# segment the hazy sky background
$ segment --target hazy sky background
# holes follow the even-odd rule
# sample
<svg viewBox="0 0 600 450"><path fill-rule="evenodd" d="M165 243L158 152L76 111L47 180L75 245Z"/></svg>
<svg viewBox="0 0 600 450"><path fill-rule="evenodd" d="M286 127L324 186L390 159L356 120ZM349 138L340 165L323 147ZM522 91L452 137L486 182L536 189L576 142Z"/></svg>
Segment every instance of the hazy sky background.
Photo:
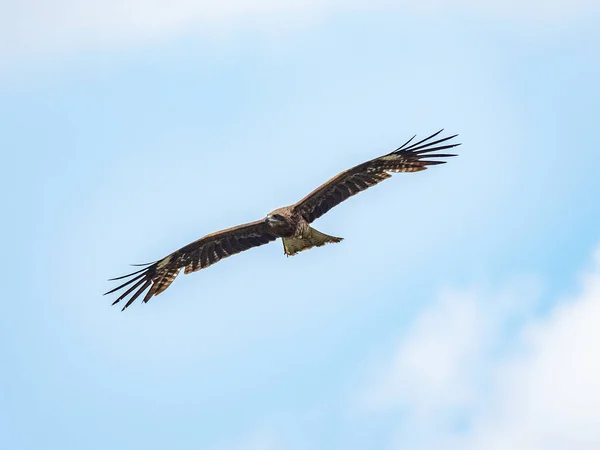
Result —
<svg viewBox="0 0 600 450"><path fill-rule="evenodd" d="M236 1L223 2L27 0L0 4L0 134L3 205L3 290L0 314L0 447L12 449L148 449L269 450L347 449L588 450L600 448L600 358L597 347L600 337L600 138L597 130L600 104L599 7L595 1L446 2ZM461 136L460 157L426 172L400 175L341 204L315 224L323 232L347 238L342 242L286 259L280 242L246 252L190 276L181 275L165 293L122 313L100 294L114 286L105 279L128 272L128 264L155 260L205 234L261 217L276 207L292 203L341 170L391 150L415 133L424 136L442 127Z"/></svg>

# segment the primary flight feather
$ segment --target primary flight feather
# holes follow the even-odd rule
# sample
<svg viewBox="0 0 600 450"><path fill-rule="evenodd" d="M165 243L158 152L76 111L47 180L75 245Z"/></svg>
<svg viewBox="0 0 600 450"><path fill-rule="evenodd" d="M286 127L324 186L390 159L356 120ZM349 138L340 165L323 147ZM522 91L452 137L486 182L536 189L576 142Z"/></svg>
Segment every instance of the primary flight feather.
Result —
<svg viewBox="0 0 600 450"><path fill-rule="evenodd" d="M349 197L391 177L390 173L423 171L432 165L442 164L447 161L437 159L457 156L453 154L433 153L458 146L460 143L449 143L456 135L434 140L443 130L412 144L414 136L401 146L388 154L368 161L342 172L319 187L295 204L277 209L270 213L263 219L216 232L205 236L189 244L153 263L145 264L143 268L134 272L111 280L130 279L104 294L109 294L121 289L128 288L112 303L114 305L132 294L125 304L123 310L144 293L143 302L147 302L151 297L159 294L169 287L183 267L185 275L203 269L229 256L282 238L285 255L291 256L301 251L330 243L340 242L342 238L326 235L313 228L309 224Z"/></svg>

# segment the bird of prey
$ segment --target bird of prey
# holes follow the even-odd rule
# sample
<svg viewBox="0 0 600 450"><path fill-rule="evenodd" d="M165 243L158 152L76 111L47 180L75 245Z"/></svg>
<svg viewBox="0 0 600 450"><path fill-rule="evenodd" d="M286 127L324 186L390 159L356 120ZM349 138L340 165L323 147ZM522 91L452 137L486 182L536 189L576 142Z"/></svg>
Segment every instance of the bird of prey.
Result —
<svg viewBox="0 0 600 450"><path fill-rule="evenodd" d="M441 130L426 138L411 144L415 135L404 144L388 154L365 162L340 173L319 187L295 204L277 209L268 214L265 218L207 235L152 263L139 265L143 268L132 273L109 280L130 279L105 294L109 294L123 288L128 287L113 303L114 305L133 293L124 306L123 311L138 297L147 290L143 300L145 302L167 289L182 269L187 274L203 269L229 256L282 238L284 253L290 257L301 251L331 243L341 242L342 238L327 235L313 228L310 224L338 204L352 196L391 177L390 173L423 171L430 166L446 163L440 159L457 155L435 152L455 147L461 144L448 142L458 135L433 140L444 130Z"/></svg>

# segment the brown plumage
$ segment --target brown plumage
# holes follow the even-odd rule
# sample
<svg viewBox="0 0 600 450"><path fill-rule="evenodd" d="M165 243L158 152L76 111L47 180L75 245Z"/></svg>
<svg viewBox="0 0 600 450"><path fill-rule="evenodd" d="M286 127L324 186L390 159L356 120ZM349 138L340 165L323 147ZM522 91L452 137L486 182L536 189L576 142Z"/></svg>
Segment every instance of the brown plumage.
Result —
<svg viewBox="0 0 600 450"><path fill-rule="evenodd" d="M109 291L105 295L129 286L113 303L114 305L133 293L124 306L123 310L147 290L142 302L147 302L151 297L159 294L169 287L183 267L185 274L201 270L229 256L282 238L285 254L291 256L301 251L328 243L340 242L342 238L326 235L313 228L309 224L349 197L391 177L390 173L401 172L416 172L424 170L433 165L442 164L446 161L429 158L443 158L457 156L453 154L432 153L461 145L445 143L458 135L431 141L443 131L441 130L436 133L411 145L415 135L403 145L390 153L358 165L339 174L319 187L295 204L275 210L264 219L220 231L206 236L185 246L156 262L147 264L141 270L110 280L131 279Z"/></svg>

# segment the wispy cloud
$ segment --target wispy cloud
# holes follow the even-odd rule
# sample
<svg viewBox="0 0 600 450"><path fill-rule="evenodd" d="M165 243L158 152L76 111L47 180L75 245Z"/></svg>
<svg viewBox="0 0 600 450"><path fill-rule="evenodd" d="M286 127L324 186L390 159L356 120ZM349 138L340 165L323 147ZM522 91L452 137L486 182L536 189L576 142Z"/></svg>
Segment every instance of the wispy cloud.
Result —
<svg viewBox="0 0 600 450"><path fill-rule="evenodd" d="M366 404L369 410L381 413L404 414L399 424L394 448L404 448L409 441L412 448L510 449L594 449L600 447L600 425L597 412L600 405L600 392L597 381L600 377L600 360L595 343L600 339L600 251L597 251L593 267L583 276L581 291L572 298L557 302L558 306L547 315L536 313L537 294L534 283L521 283L499 295L491 295L478 291L444 294L423 315L401 341L390 361L381 367L366 395Z"/></svg>
<svg viewBox="0 0 600 450"><path fill-rule="evenodd" d="M269 0L230 0L226 1L156 0L115 0L84 2L72 0L24 0L19 2L5 2L0 8L0 57L14 59L20 58L43 57L88 49L120 47L149 42L159 42L187 35L222 36L241 29L253 29L268 33L278 33L319 21L338 13L373 10L434 15L460 14L479 18L526 23L528 27L537 24L573 23L599 11L598 2L591 0L576 0L481 2L470 0L436 0L395 2L387 0L370 1L362 0L343 1L339 0L292 0L284 2Z"/></svg>

